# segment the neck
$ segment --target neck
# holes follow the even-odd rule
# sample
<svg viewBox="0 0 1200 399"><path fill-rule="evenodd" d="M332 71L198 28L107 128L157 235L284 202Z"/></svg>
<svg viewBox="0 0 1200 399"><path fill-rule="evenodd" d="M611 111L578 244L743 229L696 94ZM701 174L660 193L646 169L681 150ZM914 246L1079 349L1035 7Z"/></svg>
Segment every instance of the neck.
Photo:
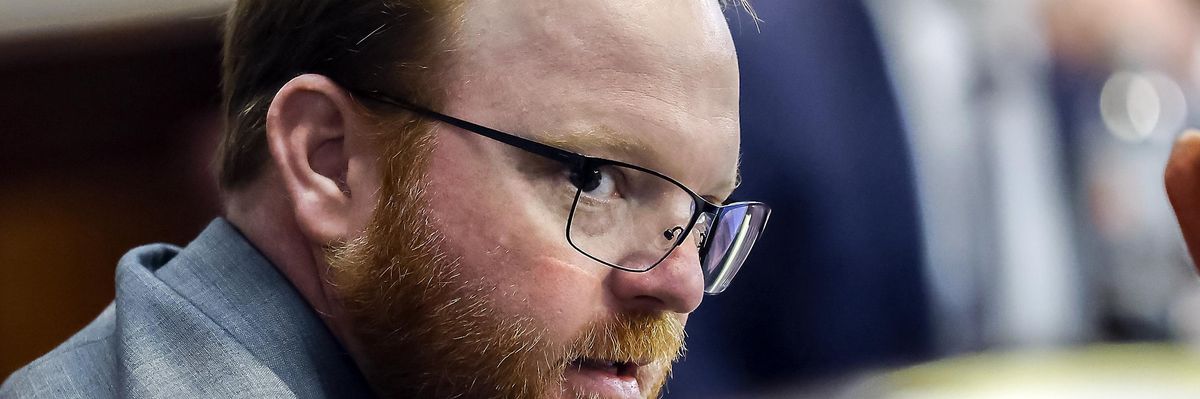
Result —
<svg viewBox="0 0 1200 399"><path fill-rule="evenodd" d="M269 261L293 286L320 317L338 340L357 359L359 351L350 329L348 321L327 278L328 267L324 259L323 244L312 242L302 233L295 219L290 200L279 179L268 173L236 192L227 192L225 196L225 216Z"/></svg>

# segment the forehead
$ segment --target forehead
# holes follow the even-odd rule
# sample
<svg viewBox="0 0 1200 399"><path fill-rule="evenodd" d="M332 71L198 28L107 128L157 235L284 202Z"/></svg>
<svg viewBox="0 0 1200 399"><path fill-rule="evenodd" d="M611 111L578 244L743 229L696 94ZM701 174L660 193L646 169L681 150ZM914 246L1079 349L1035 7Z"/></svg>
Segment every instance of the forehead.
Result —
<svg viewBox="0 0 1200 399"><path fill-rule="evenodd" d="M716 0L493 0L470 2L463 8L460 43L451 63L447 112L535 139L557 142L569 141L571 137L600 132L650 152L625 160L660 169L690 184L705 185L710 180L730 180L736 169L738 150L738 83L736 57L726 23Z"/></svg>

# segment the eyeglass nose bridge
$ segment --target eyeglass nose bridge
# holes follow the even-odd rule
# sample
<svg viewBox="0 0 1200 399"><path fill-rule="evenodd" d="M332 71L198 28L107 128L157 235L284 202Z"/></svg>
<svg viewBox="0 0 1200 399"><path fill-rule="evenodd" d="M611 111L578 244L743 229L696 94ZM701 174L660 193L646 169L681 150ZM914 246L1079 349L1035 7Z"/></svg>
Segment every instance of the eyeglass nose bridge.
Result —
<svg viewBox="0 0 1200 399"><path fill-rule="evenodd" d="M674 250L682 244L688 235L684 224L677 224L673 226L665 229L661 233L662 240L657 240L655 247L661 251L665 251L664 259L669 256ZM655 268L662 260L660 258L659 262L648 268Z"/></svg>
<svg viewBox="0 0 1200 399"><path fill-rule="evenodd" d="M674 239L673 246L678 246L684 238L683 231L684 233L684 227L677 224L676 226L669 228L663 232L664 238L669 241Z"/></svg>
<svg viewBox="0 0 1200 399"><path fill-rule="evenodd" d="M683 243L690 234L692 230L699 226L701 219L708 215L703 212L694 212L681 224L677 224L664 230L662 235L666 240L670 242L668 249L667 256ZM706 232L697 232L703 235ZM695 209L693 204L693 210Z"/></svg>
<svg viewBox="0 0 1200 399"><path fill-rule="evenodd" d="M650 267L651 269L655 267L668 257L679 247L684 243L691 233L696 233L698 238L697 245L697 249L701 249L706 245L707 241L708 231L712 218L707 212L697 212L699 213L689 218L685 224L678 224L663 231L663 237L670 242L669 247L665 245L667 254L654 265Z"/></svg>
<svg viewBox="0 0 1200 399"><path fill-rule="evenodd" d="M697 248L703 248L707 242L710 227L715 216L707 212L700 212L689 221L690 229L684 227L684 225L677 225L667 229L663 233L664 239L675 241L671 244L675 247L680 246L686 239L693 230L697 238Z"/></svg>

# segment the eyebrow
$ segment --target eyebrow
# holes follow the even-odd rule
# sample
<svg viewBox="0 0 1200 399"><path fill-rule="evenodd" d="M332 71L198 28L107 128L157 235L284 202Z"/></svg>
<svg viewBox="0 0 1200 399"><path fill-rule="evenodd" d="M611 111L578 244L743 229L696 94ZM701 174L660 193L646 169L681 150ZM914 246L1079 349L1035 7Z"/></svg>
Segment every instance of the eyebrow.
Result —
<svg viewBox="0 0 1200 399"><path fill-rule="evenodd" d="M742 166L743 154L739 152L737 164L735 168L733 181L729 184L725 184L724 187L728 187L727 191L723 193L725 196L721 201L722 203L727 202L729 198L735 190L743 184Z"/></svg>
<svg viewBox="0 0 1200 399"><path fill-rule="evenodd" d="M544 134L540 141L549 145L584 155L608 157L639 165L645 162L632 162L636 159L654 159L661 154L651 149L642 142L616 133L615 129L603 125L581 130L574 130L556 134ZM733 180L722 182L720 191L712 195L697 193L710 201L719 204L723 204L737 187L742 184L741 163L741 157L739 153ZM620 160L620 156L636 158ZM667 175L676 180L675 176ZM720 194L724 197L715 197Z"/></svg>
<svg viewBox="0 0 1200 399"><path fill-rule="evenodd" d="M721 197L712 197L705 195L704 196L714 203L720 205L726 204L732 194L742 183L742 176L740 164L741 164L741 158L739 153L738 165L734 172L735 172L734 178L732 182L723 182L721 186L723 191L720 192Z"/></svg>
<svg viewBox="0 0 1200 399"><path fill-rule="evenodd" d="M612 157L616 155L637 156L644 158L652 158L653 152L644 143L616 134L616 130L603 126L582 130L575 130L564 133L542 135L540 139L543 143L580 154Z"/></svg>

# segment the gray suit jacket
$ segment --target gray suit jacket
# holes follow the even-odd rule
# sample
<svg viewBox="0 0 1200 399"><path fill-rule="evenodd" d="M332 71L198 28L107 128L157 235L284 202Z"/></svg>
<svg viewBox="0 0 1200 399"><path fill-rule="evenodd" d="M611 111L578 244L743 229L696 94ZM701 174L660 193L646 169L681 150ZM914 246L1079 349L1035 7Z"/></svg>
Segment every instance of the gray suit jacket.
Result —
<svg viewBox="0 0 1200 399"><path fill-rule="evenodd" d="M369 397L369 391L357 368L320 319L283 276L226 220L216 219L185 249L160 243L136 248L121 258L116 274L116 299L91 324L57 348L11 375L0 388L0 398L214 397L225 398L272 398Z"/></svg>

